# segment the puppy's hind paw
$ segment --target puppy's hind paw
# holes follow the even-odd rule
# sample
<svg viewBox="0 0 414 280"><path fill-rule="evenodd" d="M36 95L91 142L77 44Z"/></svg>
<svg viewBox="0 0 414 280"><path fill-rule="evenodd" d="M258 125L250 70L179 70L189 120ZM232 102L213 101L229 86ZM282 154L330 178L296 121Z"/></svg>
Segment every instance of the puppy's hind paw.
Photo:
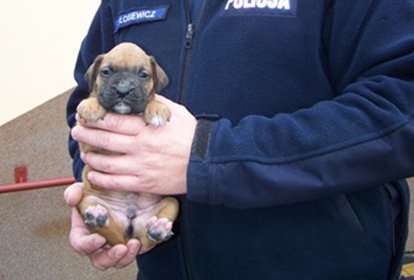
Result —
<svg viewBox="0 0 414 280"><path fill-rule="evenodd" d="M172 227L172 222L166 218L162 218L158 219L158 218L154 216L148 221L146 226L148 238L158 243L161 242L165 241L169 239L173 236Z"/></svg>
<svg viewBox="0 0 414 280"><path fill-rule="evenodd" d="M91 229L104 227L107 223L108 219L107 210L106 208L100 205L95 205L97 206L91 206L86 209L83 216L84 216L84 222L87 227Z"/></svg>

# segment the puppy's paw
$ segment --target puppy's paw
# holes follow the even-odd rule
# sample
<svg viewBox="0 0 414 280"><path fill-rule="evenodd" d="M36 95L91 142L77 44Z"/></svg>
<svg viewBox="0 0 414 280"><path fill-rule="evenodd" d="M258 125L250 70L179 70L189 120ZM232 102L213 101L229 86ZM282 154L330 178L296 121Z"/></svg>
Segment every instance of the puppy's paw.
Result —
<svg viewBox="0 0 414 280"><path fill-rule="evenodd" d="M146 123L151 125L155 127L159 127L165 125L167 121L169 121L171 117L171 113L168 107L162 103L157 101L153 101L149 102L144 113L144 119Z"/></svg>
<svg viewBox="0 0 414 280"><path fill-rule="evenodd" d="M77 108L77 112L82 121L87 122L95 122L101 119L103 119L107 112L106 111L99 103L96 97L92 97L85 99L79 104Z"/></svg>
<svg viewBox="0 0 414 280"><path fill-rule="evenodd" d="M165 241L169 239L173 236L172 227L172 222L166 218L162 218L158 219L158 218L154 216L149 220L148 221L146 226L148 238L155 242L159 243Z"/></svg>
<svg viewBox="0 0 414 280"><path fill-rule="evenodd" d="M84 215L84 222L86 226L90 229L101 228L105 226L107 224L108 220L108 212L106 208L100 205L95 205L97 206L89 206L85 211L83 217Z"/></svg>

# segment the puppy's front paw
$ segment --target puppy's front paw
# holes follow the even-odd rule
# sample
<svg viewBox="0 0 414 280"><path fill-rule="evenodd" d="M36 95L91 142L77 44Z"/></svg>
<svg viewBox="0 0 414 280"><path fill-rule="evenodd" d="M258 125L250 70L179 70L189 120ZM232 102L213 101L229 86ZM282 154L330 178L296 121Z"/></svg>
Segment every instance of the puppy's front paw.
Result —
<svg viewBox="0 0 414 280"><path fill-rule="evenodd" d="M159 127L165 125L168 120L169 122L171 115L171 113L168 107L162 103L157 101L153 101L149 102L144 113L144 119L146 123L151 125L155 127Z"/></svg>
<svg viewBox="0 0 414 280"><path fill-rule="evenodd" d="M165 241L169 239L173 236L172 227L172 222L166 218L162 218L158 219L158 218L154 216L148 221L146 226L148 239L149 238L155 242L159 243Z"/></svg>
<svg viewBox="0 0 414 280"><path fill-rule="evenodd" d="M85 224L89 229L100 228L104 227L107 223L108 219L108 215L107 214L108 212L106 208L100 205L95 205L97 206L91 206L86 209L84 215L84 222Z"/></svg>
<svg viewBox="0 0 414 280"><path fill-rule="evenodd" d="M91 97L84 100L79 104L77 108L77 112L81 119L82 120L86 122L95 122L101 119L103 119L107 112L106 111L99 103L96 97Z"/></svg>

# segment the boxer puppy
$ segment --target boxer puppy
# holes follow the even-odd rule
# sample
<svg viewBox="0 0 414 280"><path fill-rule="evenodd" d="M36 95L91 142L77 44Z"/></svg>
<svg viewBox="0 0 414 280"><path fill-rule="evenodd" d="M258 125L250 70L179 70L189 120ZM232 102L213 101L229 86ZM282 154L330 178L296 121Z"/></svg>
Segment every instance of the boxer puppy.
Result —
<svg viewBox="0 0 414 280"><path fill-rule="evenodd" d="M95 122L103 118L107 112L115 112L121 114L142 114L145 122L156 127L164 125L170 119L170 111L165 105L155 100L155 93L161 91L168 83L168 77L152 56L148 56L140 47L131 43L122 43L106 53L98 56L88 70L85 76L91 90L90 96L78 105L77 110L81 122ZM107 191L93 185L87 178L87 173L91 171L91 167L85 166L83 173L84 195L78 207L85 224L91 232L98 233L106 238L108 244L113 245L126 242L130 239L135 238L139 239L142 245L141 251L146 251L158 244L169 239L172 235L172 224L178 213L178 202L175 198L141 193ZM110 153L90 146L80 142L81 152Z"/></svg>

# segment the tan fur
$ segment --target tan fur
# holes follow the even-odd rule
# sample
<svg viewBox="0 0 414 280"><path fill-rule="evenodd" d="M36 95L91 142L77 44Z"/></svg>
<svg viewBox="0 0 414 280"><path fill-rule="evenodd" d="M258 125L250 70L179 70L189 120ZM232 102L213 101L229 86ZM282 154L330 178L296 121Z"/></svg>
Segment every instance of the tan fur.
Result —
<svg viewBox="0 0 414 280"><path fill-rule="evenodd" d="M106 54L100 55L89 69L86 76L90 83L92 90L90 97L82 101L78 106L77 110L82 122L95 122L105 117L106 111L99 103L97 97L100 91L101 80L98 74L99 70L109 65L114 65L121 69L132 69L136 67L145 67L149 71L154 70L154 78L146 85L146 90L149 96L149 100L143 118L147 123L151 123L152 119L156 118L161 120L161 125L170 119L170 110L163 104L154 100L154 92L159 91L155 87L159 84L164 85L169 81L164 71L158 65L152 57L147 55L142 49L135 45L130 43L122 43ZM91 206L106 205L104 201L113 200L120 204L130 193L107 191L94 186L87 178L87 173L90 172L90 167L86 166L83 173L84 195L82 200L78 207L80 214L86 219L85 211ZM125 224L115 218L108 207L108 219L106 224L102 227L97 227L92 230L98 233L105 237L108 243L112 245L120 243L126 243L128 238L125 235ZM169 197L161 198L153 198L159 204L150 206L155 209L153 214L159 218L166 218L173 222L176 218L178 213L178 202L175 198ZM143 227L141 231L133 238L139 238L142 244L142 250L147 250L157 244L157 242L149 238L146 227ZM80 148L82 152L86 152L109 153L84 144L80 142ZM143 206L143 210L147 209Z"/></svg>

